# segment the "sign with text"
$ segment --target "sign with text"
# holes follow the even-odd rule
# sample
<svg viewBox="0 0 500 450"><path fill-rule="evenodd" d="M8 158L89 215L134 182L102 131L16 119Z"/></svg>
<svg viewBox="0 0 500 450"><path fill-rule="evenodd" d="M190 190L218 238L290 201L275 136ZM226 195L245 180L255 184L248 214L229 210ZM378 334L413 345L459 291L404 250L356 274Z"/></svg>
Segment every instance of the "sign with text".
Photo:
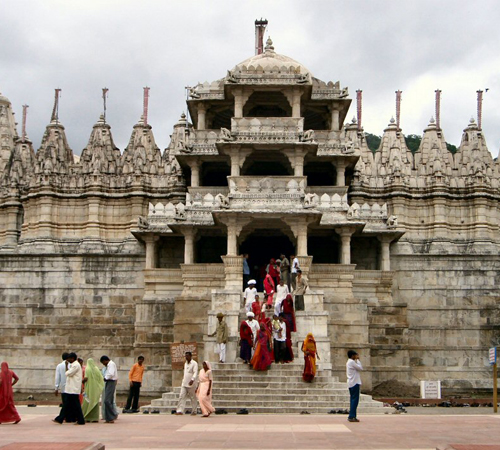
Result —
<svg viewBox="0 0 500 450"><path fill-rule="evenodd" d="M421 381L420 384L421 398L426 399L441 399L441 381Z"/></svg>
<svg viewBox="0 0 500 450"><path fill-rule="evenodd" d="M497 348L495 347L489 349L489 364L492 365L497 363Z"/></svg>
<svg viewBox="0 0 500 450"><path fill-rule="evenodd" d="M171 346L171 361L172 369L175 370L183 369L185 361L185 352L191 352L194 360L198 360L197 346L197 342L188 342L186 343L173 343Z"/></svg>

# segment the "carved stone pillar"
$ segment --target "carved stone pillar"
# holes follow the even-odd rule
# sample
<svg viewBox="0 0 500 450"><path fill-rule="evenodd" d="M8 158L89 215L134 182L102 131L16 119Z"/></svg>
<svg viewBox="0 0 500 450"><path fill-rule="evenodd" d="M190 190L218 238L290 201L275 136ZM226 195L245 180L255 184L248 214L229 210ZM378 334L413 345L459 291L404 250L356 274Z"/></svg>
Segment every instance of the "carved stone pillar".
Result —
<svg viewBox="0 0 500 450"><path fill-rule="evenodd" d="M189 165L191 170L191 187L199 187L200 185L200 161L197 159L188 162Z"/></svg>
<svg viewBox="0 0 500 450"><path fill-rule="evenodd" d="M241 89L235 89L233 93L234 93L234 98L235 102L234 109L234 117L237 118L242 118L243 116L243 93Z"/></svg>
<svg viewBox="0 0 500 450"><path fill-rule="evenodd" d="M240 176L240 156L239 152L235 150L231 154L230 159L231 157L231 176Z"/></svg>
<svg viewBox="0 0 500 450"><path fill-rule="evenodd" d="M380 270L385 271L390 271L390 244L393 238L392 236L377 236L381 244L381 253L380 266Z"/></svg>
<svg viewBox="0 0 500 450"><path fill-rule="evenodd" d="M340 129L340 114L338 110L333 108L331 110L331 130L335 131L339 131Z"/></svg>
<svg viewBox="0 0 500 450"><path fill-rule="evenodd" d="M156 268L156 244L160 237L153 235L146 235L144 239L146 246L146 254L145 269L152 269Z"/></svg>
<svg viewBox="0 0 500 450"><path fill-rule="evenodd" d="M184 263L185 264L194 264L194 240L196 232L195 228L186 228L181 230L184 236L185 240Z"/></svg>
<svg viewBox="0 0 500 450"><path fill-rule="evenodd" d="M335 231L340 235L341 239L341 247L340 264L351 264L351 249L350 247L351 237L354 231L354 229L348 227L346 228L341 228Z"/></svg>
<svg viewBox="0 0 500 450"><path fill-rule="evenodd" d="M304 162L304 153L301 151L296 151L295 155L294 174L296 176L303 176Z"/></svg>
<svg viewBox="0 0 500 450"><path fill-rule="evenodd" d="M299 89L294 89L293 93L292 108L292 117L295 118L300 118L301 116L301 106L300 101L302 94Z"/></svg>
<svg viewBox="0 0 500 450"><path fill-rule="evenodd" d="M198 114L197 129L200 130L205 130L206 128L206 105L202 103L198 103Z"/></svg>
<svg viewBox="0 0 500 450"><path fill-rule="evenodd" d="M345 186L345 173L346 165L344 162L338 161L335 163L336 173L336 186Z"/></svg>

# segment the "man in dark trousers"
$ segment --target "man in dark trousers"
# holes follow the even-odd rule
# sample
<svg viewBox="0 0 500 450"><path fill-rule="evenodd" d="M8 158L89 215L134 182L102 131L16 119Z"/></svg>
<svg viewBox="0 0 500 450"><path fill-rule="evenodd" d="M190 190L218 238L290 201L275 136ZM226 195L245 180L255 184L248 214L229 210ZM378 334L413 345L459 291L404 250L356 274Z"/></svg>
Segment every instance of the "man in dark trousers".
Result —
<svg viewBox="0 0 500 450"><path fill-rule="evenodd" d="M132 367L129 373L129 381L130 385L129 394L125 408L122 413L139 413L139 403L140 389L142 385L142 381L145 368L143 364L144 364L144 357L139 355L137 362Z"/></svg>
<svg viewBox="0 0 500 450"><path fill-rule="evenodd" d="M346 365L347 382L348 384L350 395L350 409L348 419L349 422L360 422L357 418L357 409L359 402L361 382L360 372L364 370L359 360L359 356L357 352L353 350L348 350L348 359Z"/></svg>
<svg viewBox="0 0 500 450"><path fill-rule="evenodd" d="M83 375L81 366L77 360L77 355L74 353L69 353L67 360L68 364L66 374L66 383L65 387L66 401L63 405L60 415L52 421L62 424L65 418L72 416L76 419L76 424L81 425L85 425L85 420L82 411L79 398L81 392Z"/></svg>

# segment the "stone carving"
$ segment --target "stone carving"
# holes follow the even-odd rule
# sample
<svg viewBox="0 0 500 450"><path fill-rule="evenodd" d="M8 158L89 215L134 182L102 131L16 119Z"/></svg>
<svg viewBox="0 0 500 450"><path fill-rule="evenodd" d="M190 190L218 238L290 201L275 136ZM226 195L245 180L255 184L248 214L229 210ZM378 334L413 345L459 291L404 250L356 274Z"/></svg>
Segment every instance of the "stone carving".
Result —
<svg viewBox="0 0 500 450"><path fill-rule="evenodd" d="M314 130L306 130L302 136L301 141L304 142L310 142L314 141L315 135Z"/></svg>
<svg viewBox="0 0 500 450"><path fill-rule="evenodd" d="M228 197L224 196L224 195L220 193L218 194L217 194L215 198L218 206L221 208L226 209L230 207L229 201Z"/></svg>
<svg viewBox="0 0 500 450"><path fill-rule="evenodd" d="M398 225L398 221L397 216L393 215L391 215L387 220L387 224L388 228L396 228Z"/></svg>
<svg viewBox="0 0 500 450"><path fill-rule="evenodd" d="M318 204L319 198L317 194L312 193L308 193L305 195L304 202L304 208L312 208L317 206Z"/></svg>
<svg viewBox="0 0 500 450"><path fill-rule="evenodd" d="M226 128L221 128L219 137L220 137L221 140L226 141L230 141L234 140L234 138L231 134L231 131Z"/></svg>
<svg viewBox="0 0 500 450"><path fill-rule="evenodd" d="M146 229L149 227L149 223L148 220L144 217L143 216L139 216L138 218L138 222L137 224L140 229Z"/></svg>

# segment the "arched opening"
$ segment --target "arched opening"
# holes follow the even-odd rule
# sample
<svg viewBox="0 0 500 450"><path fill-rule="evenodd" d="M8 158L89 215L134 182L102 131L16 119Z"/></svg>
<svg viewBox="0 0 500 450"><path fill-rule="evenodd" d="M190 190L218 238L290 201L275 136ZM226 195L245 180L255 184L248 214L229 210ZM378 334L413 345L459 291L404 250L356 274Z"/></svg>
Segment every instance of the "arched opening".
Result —
<svg viewBox="0 0 500 450"><path fill-rule="evenodd" d="M231 129L231 118L234 117L234 105L232 102L231 104L211 105L207 112L206 121L207 129L217 129L224 128Z"/></svg>
<svg viewBox="0 0 500 450"><path fill-rule="evenodd" d="M263 287L263 281L266 274L266 267L271 258L278 259L283 252L288 258L295 253L295 246L289 235L285 234L284 229L272 228L257 228L249 234L244 236L239 248L241 254L247 253L249 256L248 261L251 272L251 277L257 281L257 287L260 292Z"/></svg>
<svg viewBox="0 0 500 450"><path fill-rule="evenodd" d="M340 248L338 235L331 230L311 230L308 236L308 255L313 257L313 263L318 264L339 264L339 252Z"/></svg>
<svg viewBox="0 0 500 450"><path fill-rule="evenodd" d="M256 151L246 158L245 162L241 170L241 175L254 176L288 176L293 175L293 170L287 157L282 153L274 151Z"/></svg>
<svg viewBox="0 0 500 450"><path fill-rule="evenodd" d="M219 229L212 229L210 230L199 230L195 244L195 263L207 264L212 263L222 264L221 256L227 254L227 236Z"/></svg>
<svg viewBox="0 0 500 450"><path fill-rule="evenodd" d="M203 162L201 169L201 186L227 186L227 178L230 174L230 167L228 163L224 161L219 161L215 162Z"/></svg>
<svg viewBox="0 0 500 450"><path fill-rule="evenodd" d="M373 237L352 236L351 241L351 263L356 265L356 270L378 270L380 266L380 262L379 258L380 252L380 242L377 238Z"/></svg>
<svg viewBox="0 0 500 450"><path fill-rule="evenodd" d="M292 108L284 94L280 92L260 91L262 92L254 92L247 101L243 109L243 117L292 117Z"/></svg>
<svg viewBox="0 0 500 450"><path fill-rule="evenodd" d="M305 163L304 170L304 176L307 176L307 186L335 186L336 182L336 171L332 163L328 161L321 162L315 161L311 161Z"/></svg>

